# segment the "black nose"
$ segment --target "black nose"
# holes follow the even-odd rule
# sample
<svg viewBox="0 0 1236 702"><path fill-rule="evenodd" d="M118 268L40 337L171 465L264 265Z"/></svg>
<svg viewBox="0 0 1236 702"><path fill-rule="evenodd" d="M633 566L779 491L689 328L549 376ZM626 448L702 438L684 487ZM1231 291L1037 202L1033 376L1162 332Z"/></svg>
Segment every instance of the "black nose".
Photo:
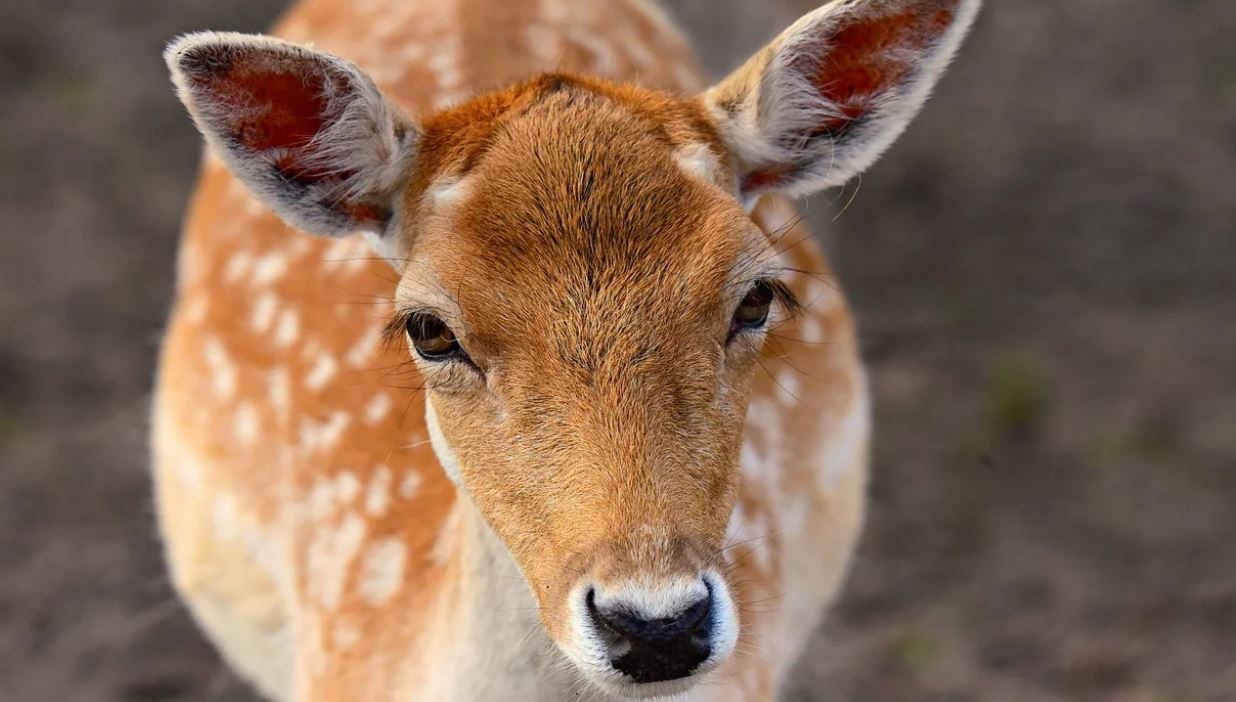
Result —
<svg viewBox="0 0 1236 702"><path fill-rule="evenodd" d="M588 593L587 602L589 613L610 646L612 666L639 684L671 680L688 676L709 657L711 650L711 590L703 598L687 606L677 615L662 619L646 619L618 602L598 607L593 591Z"/></svg>

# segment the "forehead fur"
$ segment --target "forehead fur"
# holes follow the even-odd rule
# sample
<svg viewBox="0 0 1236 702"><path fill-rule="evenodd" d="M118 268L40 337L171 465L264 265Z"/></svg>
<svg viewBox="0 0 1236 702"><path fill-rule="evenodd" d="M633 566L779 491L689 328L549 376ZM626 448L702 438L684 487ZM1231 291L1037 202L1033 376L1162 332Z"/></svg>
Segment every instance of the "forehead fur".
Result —
<svg viewBox="0 0 1236 702"><path fill-rule="evenodd" d="M483 98L427 123L424 142L435 172L423 179L462 179L464 198L440 231L426 231L424 246L432 250L436 272L466 311L479 308L488 315L517 301L519 319L503 319L491 326L494 334L522 328L521 319L565 321L567 331L587 336L586 324L599 347L614 343L614 335L642 316L639 309L656 299L658 312L688 324L713 311L741 253L750 247L752 226L734 200L720 186L682 168L677 154L702 148L721 153L713 129L693 103L655 92L563 76L548 76L508 91Z"/></svg>

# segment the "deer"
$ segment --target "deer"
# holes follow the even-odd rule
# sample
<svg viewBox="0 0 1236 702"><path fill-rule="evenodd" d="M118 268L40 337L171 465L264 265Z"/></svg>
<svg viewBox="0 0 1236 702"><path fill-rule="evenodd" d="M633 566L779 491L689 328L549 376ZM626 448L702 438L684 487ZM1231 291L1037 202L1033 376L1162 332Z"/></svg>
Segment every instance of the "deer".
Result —
<svg viewBox="0 0 1236 702"><path fill-rule="evenodd" d="M803 16L726 78L708 88L684 36L650 0L299 0L267 35L201 32L175 38L164 54L176 91L207 146L186 216L171 314L161 347L152 412L153 481L159 532L174 589L230 668L270 700L773 700L842 586L864 521L871 403L850 307L792 199L844 184L874 163L916 116L973 23L980 0L834 0Z"/></svg>

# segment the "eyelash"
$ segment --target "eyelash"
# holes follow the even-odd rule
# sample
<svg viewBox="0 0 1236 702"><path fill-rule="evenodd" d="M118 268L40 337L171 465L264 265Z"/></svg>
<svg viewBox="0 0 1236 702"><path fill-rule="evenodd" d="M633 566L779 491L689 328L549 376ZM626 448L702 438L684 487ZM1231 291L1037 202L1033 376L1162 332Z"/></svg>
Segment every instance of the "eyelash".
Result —
<svg viewBox="0 0 1236 702"><path fill-rule="evenodd" d="M381 335L383 342L387 344L404 344L405 331L408 325L414 318L428 314L425 310L414 309L398 309L382 330Z"/></svg>
<svg viewBox="0 0 1236 702"><path fill-rule="evenodd" d="M778 306L785 312L786 316L791 318L800 314L803 308L797 298L785 283L775 278L764 278L752 283L739 306L735 309L734 314L726 340L727 345L731 343L746 332L765 331L769 328L770 312L766 312L764 318L757 324L748 326L738 324L736 318L744 303L753 293L762 288L771 296L770 307Z"/></svg>
<svg viewBox="0 0 1236 702"><path fill-rule="evenodd" d="M773 294L775 303L779 304L786 313L790 316L797 316L803 311L804 307L793 292L785 282L775 278L768 278L757 281L769 287Z"/></svg>

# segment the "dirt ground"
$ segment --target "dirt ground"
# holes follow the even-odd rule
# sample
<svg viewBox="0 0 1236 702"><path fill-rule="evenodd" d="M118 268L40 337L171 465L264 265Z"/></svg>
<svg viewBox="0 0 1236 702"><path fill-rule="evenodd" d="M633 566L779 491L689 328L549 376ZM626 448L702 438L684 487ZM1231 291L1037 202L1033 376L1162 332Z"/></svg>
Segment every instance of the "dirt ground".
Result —
<svg viewBox="0 0 1236 702"><path fill-rule="evenodd" d="M1087 700L1176 701L1236 699L1236 42L1236 3L1213 0L990 0L975 34L923 117L859 186L812 200L808 208L857 307L877 399L877 432L869 528L843 601L805 659L789 698L795 700ZM158 54L163 41L180 31L205 28L259 30L279 9L272 0L17 1L0 16L0 429L0 702L253 700L202 641L167 586L152 525L145 440L152 363L171 289L178 223L195 168L198 141L170 92ZM719 74L813 3L809 1L679 0L668 5L698 40L709 69Z"/></svg>

